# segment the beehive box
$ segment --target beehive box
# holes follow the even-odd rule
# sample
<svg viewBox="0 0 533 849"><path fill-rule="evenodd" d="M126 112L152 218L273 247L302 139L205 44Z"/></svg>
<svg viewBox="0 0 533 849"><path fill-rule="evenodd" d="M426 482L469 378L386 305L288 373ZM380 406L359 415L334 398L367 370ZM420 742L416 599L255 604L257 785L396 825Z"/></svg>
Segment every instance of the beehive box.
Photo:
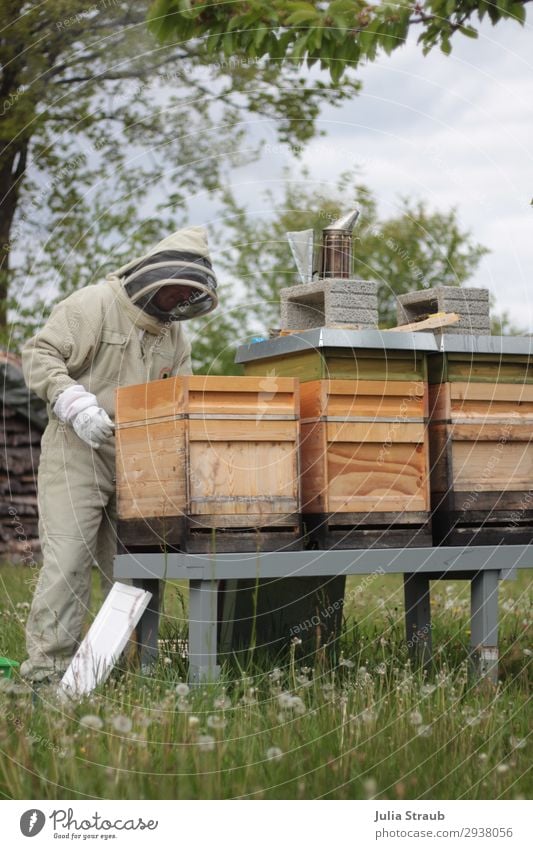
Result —
<svg viewBox="0 0 533 849"><path fill-rule="evenodd" d="M331 345L314 348L310 342L304 344L300 349L281 354L261 357L256 360L242 360L245 374L250 376L269 375L298 377L301 383L323 379L334 379L421 381L427 381L427 360L425 352L418 350L414 347L397 350L393 348L385 348L383 341L380 348L371 348Z"/></svg>
<svg viewBox="0 0 533 849"><path fill-rule="evenodd" d="M305 382L301 387L301 439L302 507L306 526L320 547L358 548L374 543L379 547L393 547L403 545L431 545L429 475L429 454L426 422L428 398L426 381L383 380L324 380Z"/></svg>
<svg viewBox="0 0 533 849"><path fill-rule="evenodd" d="M529 543L533 537L533 390L531 375L526 361L494 362L477 358L473 363L457 358L445 361L440 374L448 379L430 386L430 445L433 522L436 542L451 544L470 544ZM503 382L493 382L500 374Z"/></svg>
<svg viewBox="0 0 533 849"><path fill-rule="evenodd" d="M191 552L266 550L301 547L299 504L299 387L295 379L203 376L183 376L118 389L116 412L118 529L119 540L125 548L168 546Z"/></svg>

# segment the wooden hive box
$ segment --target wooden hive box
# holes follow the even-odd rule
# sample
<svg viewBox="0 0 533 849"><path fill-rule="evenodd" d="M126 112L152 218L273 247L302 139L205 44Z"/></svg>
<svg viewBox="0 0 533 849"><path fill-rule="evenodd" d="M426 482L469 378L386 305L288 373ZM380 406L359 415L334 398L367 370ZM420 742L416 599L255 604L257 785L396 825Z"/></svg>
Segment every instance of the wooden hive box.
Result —
<svg viewBox="0 0 533 849"><path fill-rule="evenodd" d="M470 374L465 374L466 364L456 358L445 364L443 371L448 380L430 386L430 445L433 522L436 542L453 545L470 544L529 543L533 537L533 383L526 362L501 362L498 369L492 361L490 369L485 362L470 363ZM503 382L494 382L500 374Z"/></svg>
<svg viewBox="0 0 533 849"><path fill-rule="evenodd" d="M301 383L322 379L341 380L345 379L360 380L376 380L427 381L427 359L424 352L413 349L398 350L343 347L327 347L315 349L308 345L307 349L295 351L276 356L243 362L245 374L250 376L269 375L298 377Z"/></svg>
<svg viewBox="0 0 533 849"><path fill-rule="evenodd" d="M116 422L117 463L118 535L124 548L138 547L152 549L165 546L193 552L266 550L301 547L299 505L299 386L295 379L203 376L181 376L117 389Z"/></svg>
<svg viewBox="0 0 533 849"><path fill-rule="evenodd" d="M426 422L428 398L427 382L416 380L321 380L303 383L301 387L301 436L302 512L311 537L321 547L357 548L376 543L376 547L394 547L404 545L431 545L429 476L429 453Z"/></svg>

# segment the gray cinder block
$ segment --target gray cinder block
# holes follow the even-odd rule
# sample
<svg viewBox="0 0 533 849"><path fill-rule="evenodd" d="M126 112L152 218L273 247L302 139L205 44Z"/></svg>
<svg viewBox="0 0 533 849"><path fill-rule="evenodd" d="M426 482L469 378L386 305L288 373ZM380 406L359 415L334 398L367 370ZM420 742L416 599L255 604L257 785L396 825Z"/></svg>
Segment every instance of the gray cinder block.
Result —
<svg viewBox="0 0 533 849"><path fill-rule="evenodd" d="M399 296L397 307L397 325L412 323L424 315L439 312L454 312L460 315L460 321L447 327L438 329L438 333L466 333L474 335L490 335L490 318L489 293L487 289L465 288L450 286L438 286L433 288L411 292Z"/></svg>
<svg viewBox="0 0 533 849"><path fill-rule="evenodd" d="M281 305L281 327L285 330L295 330L346 324L355 325L362 329L378 327L378 314L377 283L367 281L340 279L322 279L308 284L303 284L282 289L280 293Z"/></svg>

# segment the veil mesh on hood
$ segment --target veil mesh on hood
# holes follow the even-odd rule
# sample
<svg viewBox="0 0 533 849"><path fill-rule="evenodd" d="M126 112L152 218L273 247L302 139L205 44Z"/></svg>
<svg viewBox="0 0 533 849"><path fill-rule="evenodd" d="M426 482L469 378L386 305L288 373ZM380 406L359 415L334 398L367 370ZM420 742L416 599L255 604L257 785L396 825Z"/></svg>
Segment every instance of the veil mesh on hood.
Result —
<svg viewBox="0 0 533 849"><path fill-rule="evenodd" d="M175 320L185 320L206 314L214 309L218 302L216 291L217 282L210 260L190 251L164 250L152 254L128 268L123 281L124 288L133 303L147 313L162 321ZM170 285L182 285L191 291L184 300L170 311L163 310L154 303L155 296L161 289Z"/></svg>

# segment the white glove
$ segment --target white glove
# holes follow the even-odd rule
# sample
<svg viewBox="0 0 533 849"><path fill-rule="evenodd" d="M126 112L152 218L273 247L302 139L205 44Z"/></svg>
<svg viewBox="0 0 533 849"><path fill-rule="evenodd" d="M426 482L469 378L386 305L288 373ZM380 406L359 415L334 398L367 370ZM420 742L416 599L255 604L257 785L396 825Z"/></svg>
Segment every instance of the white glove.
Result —
<svg viewBox="0 0 533 849"><path fill-rule="evenodd" d="M112 421L104 410L99 405L95 395L86 391L82 385L74 384L62 392L55 401L54 412L61 421L71 424L79 437L92 447L99 448L101 443L112 435L114 426Z"/></svg>
<svg viewBox="0 0 533 849"><path fill-rule="evenodd" d="M99 448L103 442L110 438L113 434L114 424L104 409L95 405L87 408L76 415L72 422L72 426L79 437L93 448Z"/></svg>

